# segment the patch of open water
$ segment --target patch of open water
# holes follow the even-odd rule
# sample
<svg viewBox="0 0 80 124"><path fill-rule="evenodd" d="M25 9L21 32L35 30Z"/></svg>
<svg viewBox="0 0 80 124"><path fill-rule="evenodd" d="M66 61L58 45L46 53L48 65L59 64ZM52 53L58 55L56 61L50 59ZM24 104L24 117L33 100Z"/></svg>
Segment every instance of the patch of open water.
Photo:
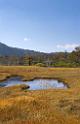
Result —
<svg viewBox="0 0 80 124"><path fill-rule="evenodd" d="M36 90L49 89L64 89L68 88L66 84L62 82L57 81L59 80L51 79L35 79L31 81L22 81L20 77L13 77L11 78L10 78L5 81L0 83L0 87L8 87L22 84L25 84L30 86L29 90Z"/></svg>

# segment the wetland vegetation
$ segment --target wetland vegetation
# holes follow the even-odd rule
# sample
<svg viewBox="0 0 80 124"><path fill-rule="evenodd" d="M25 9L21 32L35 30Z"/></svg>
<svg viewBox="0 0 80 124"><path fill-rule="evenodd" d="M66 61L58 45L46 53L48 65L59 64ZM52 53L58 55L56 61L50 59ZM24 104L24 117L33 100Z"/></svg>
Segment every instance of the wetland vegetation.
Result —
<svg viewBox="0 0 80 124"><path fill-rule="evenodd" d="M17 76L21 77L23 81L28 81L36 79L56 79L63 82L69 86L69 88L65 89L56 89L38 90L26 90L26 86L25 84L17 85L18 86L4 87L0 88L0 124L46 124L44 123L49 124L79 124L80 122L80 68L48 68L32 66L0 66L0 82L4 81L9 78L15 76L13 77Z"/></svg>

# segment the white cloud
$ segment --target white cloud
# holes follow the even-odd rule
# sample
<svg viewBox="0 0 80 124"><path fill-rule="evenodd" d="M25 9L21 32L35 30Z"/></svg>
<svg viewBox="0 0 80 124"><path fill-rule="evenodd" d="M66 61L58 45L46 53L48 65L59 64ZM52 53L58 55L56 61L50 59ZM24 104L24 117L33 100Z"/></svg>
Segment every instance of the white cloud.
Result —
<svg viewBox="0 0 80 124"><path fill-rule="evenodd" d="M57 48L60 49L69 50L67 49L71 50L70 49L72 50L76 48L75 47L79 46L79 44L64 44L62 45L57 45Z"/></svg>
<svg viewBox="0 0 80 124"><path fill-rule="evenodd" d="M31 39L26 37L25 36L24 41L30 41Z"/></svg>

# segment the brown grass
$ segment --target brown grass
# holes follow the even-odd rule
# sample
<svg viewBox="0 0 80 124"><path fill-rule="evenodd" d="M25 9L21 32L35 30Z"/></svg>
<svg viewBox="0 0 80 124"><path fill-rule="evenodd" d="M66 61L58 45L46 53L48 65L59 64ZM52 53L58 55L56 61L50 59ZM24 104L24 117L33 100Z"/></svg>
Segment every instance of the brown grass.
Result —
<svg viewBox="0 0 80 124"><path fill-rule="evenodd" d="M11 67L1 66L0 69L0 79L1 81L11 76L22 76L22 79L25 80L31 80L37 78L53 78L58 79L65 82L70 88L66 89L51 89L47 90L31 91L26 90L21 88L23 86L17 86L6 88L0 88L0 124L80 124L80 69L78 68L50 68L30 67Z"/></svg>

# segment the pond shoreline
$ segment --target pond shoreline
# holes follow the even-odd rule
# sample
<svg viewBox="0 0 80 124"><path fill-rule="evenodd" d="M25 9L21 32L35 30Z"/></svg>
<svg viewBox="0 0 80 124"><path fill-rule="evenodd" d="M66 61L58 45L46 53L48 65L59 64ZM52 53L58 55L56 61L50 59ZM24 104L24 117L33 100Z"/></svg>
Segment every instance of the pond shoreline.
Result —
<svg viewBox="0 0 80 124"><path fill-rule="evenodd" d="M0 83L2 83L4 84L0 87L8 87L6 86L10 84L12 86L16 86L18 82L18 85L20 85L28 83L27 88L31 88L30 83L33 83L31 84L35 86L36 80L38 84L37 85L38 88L41 82L42 87L44 84L45 86L45 87L49 86L47 87L49 88L44 88L41 90L51 88L51 89L55 88L53 89L59 88L57 89L61 88L64 89L69 87L65 84L67 83L62 82L64 81L59 80L56 78L52 78L40 77L39 79L39 77L31 79L32 80L24 80L24 77L16 75L12 76L9 76L4 80L1 82ZM12 82L12 85L9 83ZM42 79L42 83L41 81ZM53 83L53 87L52 85Z"/></svg>
<svg viewBox="0 0 80 124"><path fill-rule="evenodd" d="M54 80L58 80L59 84L61 82L65 83L63 84L67 86L67 88L70 88L69 84L65 81L65 79L58 78L56 77L57 78L53 77L35 77L31 79L23 79L26 77L19 75L11 75L6 77L2 80L0 80L0 83L4 83L3 82L8 80L8 79L17 77L22 78L20 79L24 82L27 81L25 82L29 81L33 81L37 79L41 79Z"/></svg>

